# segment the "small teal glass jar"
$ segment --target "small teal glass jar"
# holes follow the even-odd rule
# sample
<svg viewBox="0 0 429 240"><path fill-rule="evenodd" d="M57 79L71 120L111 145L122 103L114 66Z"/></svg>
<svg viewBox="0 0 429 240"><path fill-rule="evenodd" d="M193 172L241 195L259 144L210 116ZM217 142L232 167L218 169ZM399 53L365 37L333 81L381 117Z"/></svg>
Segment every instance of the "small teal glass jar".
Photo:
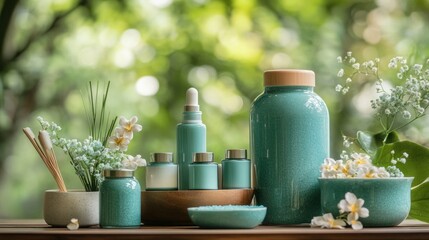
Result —
<svg viewBox="0 0 429 240"><path fill-rule="evenodd" d="M146 190L149 191L178 190L178 169L177 164L173 163L173 154L170 152L166 152L164 153L152 153L152 160L150 164L146 168Z"/></svg>
<svg viewBox="0 0 429 240"><path fill-rule="evenodd" d="M218 165L212 161L214 161L214 154L211 152L202 152L198 153L193 153L193 163L189 164L189 189L194 190L214 190L218 189Z"/></svg>
<svg viewBox="0 0 429 240"><path fill-rule="evenodd" d="M104 170L104 180L100 186L100 227L105 228L138 228L141 224L141 190L139 182L134 177L134 171L122 169L120 170Z"/></svg>
<svg viewBox="0 0 429 240"><path fill-rule="evenodd" d="M264 72L265 91L255 99L251 108L250 123L251 157L256 166L256 184L255 193L257 204L267 206L267 215L263 223L272 225L281 224L292 224L309 223L313 217L321 214L320 202L320 189L318 184L319 168L325 158L329 157L329 117L327 108L323 100L313 91L315 84L315 77L314 72L307 70L272 70Z"/></svg>
<svg viewBox="0 0 429 240"><path fill-rule="evenodd" d="M222 189L244 189L251 188L251 179L250 175L251 171L251 163L249 159L247 159L247 149L228 149L226 152L225 160L222 161Z"/></svg>

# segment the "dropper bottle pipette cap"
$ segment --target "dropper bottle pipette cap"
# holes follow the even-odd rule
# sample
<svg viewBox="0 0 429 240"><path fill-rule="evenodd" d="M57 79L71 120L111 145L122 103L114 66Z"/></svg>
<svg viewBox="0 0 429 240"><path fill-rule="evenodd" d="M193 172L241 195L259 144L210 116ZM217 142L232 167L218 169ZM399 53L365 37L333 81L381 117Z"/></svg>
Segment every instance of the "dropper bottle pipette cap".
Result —
<svg viewBox="0 0 429 240"><path fill-rule="evenodd" d="M198 93L197 89L193 88L189 88L186 93L186 103L184 107L184 110L187 112L197 112L199 111L198 98Z"/></svg>

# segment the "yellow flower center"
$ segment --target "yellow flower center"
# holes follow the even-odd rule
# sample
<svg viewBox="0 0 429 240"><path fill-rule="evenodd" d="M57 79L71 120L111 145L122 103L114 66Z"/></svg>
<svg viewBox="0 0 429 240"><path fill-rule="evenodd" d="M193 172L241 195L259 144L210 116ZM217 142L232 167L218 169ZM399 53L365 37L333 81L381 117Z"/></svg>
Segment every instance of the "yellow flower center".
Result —
<svg viewBox="0 0 429 240"><path fill-rule="evenodd" d="M124 144L122 143L126 140L125 139L124 137L119 137L115 139L116 146L117 144L118 146Z"/></svg>
<svg viewBox="0 0 429 240"><path fill-rule="evenodd" d="M131 132L132 130L132 125L130 123L126 124L123 128L128 132Z"/></svg>
<svg viewBox="0 0 429 240"><path fill-rule="evenodd" d="M359 210L359 208L357 204L355 203L356 204L352 204L350 208L350 211L353 213L357 213Z"/></svg>

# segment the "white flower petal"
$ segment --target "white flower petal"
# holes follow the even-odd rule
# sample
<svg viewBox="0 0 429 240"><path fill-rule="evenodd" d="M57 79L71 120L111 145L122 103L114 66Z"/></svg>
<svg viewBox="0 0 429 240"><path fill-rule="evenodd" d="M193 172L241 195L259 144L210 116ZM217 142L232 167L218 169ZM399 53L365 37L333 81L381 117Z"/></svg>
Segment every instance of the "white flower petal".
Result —
<svg viewBox="0 0 429 240"><path fill-rule="evenodd" d="M346 201L346 199L345 201L344 199L340 201L337 206L339 208L339 212L342 213L346 212L347 210L348 212L348 205Z"/></svg>
<svg viewBox="0 0 429 240"><path fill-rule="evenodd" d="M359 221L354 221L352 225L351 223L352 228L355 230L361 230L363 227L362 223Z"/></svg>
<svg viewBox="0 0 429 240"><path fill-rule="evenodd" d="M357 196L356 198L355 194L348 192L345 195L345 197L346 201L350 204L354 204L357 200Z"/></svg>
<svg viewBox="0 0 429 240"><path fill-rule="evenodd" d="M129 123L128 122L128 121L125 117L121 116L119 118L119 124L120 126L124 126Z"/></svg>
<svg viewBox="0 0 429 240"><path fill-rule="evenodd" d="M130 125L132 125L136 124L136 123L138 120L137 116L132 116L130 120L129 121Z"/></svg>
<svg viewBox="0 0 429 240"><path fill-rule="evenodd" d="M359 216L362 218L370 217L369 216L369 210L366 208L361 208L359 212Z"/></svg>

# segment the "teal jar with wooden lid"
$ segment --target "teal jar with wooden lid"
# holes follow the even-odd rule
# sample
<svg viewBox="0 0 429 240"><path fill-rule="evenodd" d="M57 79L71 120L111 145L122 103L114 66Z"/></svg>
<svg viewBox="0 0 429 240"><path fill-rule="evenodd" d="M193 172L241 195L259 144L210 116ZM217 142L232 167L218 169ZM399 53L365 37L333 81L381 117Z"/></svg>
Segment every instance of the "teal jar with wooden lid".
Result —
<svg viewBox="0 0 429 240"><path fill-rule="evenodd" d="M264 72L264 92L255 99L251 108L250 121L251 157L256 166L256 184L255 193L257 205L263 205L267 207L267 214L263 224L292 224L309 223L313 217L321 214L320 202L320 189L318 184L319 168L325 158L329 157L329 117L327 108L323 100L314 92L315 82L315 75L313 71L288 69L286 70L272 70Z"/></svg>
<svg viewBox="0 0 429 240"><path fill-rule="evenodd" d="M211 152L198 152L193 154L193 163L189 164L189 190L218 190L218 165L214 161L214 154Z"/></svg>
<svg viewBox="0 0 429 240"><path fill-rule="evenodd" d="M139 182L134 177L134 170L119 169L121 170L104 170L104 180L100 186L100 227L105 228L138 228L141 224L141 190Z"/></svg>

